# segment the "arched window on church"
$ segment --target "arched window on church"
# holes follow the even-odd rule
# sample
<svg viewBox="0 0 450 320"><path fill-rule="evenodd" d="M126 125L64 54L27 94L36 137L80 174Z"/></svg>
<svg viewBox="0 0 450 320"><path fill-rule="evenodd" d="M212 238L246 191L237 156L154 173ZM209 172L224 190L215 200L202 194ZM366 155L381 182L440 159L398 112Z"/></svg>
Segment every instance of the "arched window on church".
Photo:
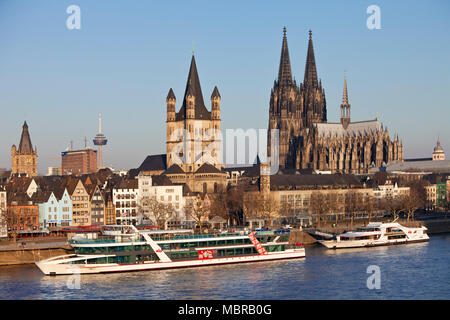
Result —
<svg viewBox="0 0 450 320"><path fill-rule="evenodd" d="M203 193L207 193L207 183L203 183Z"/></svg>

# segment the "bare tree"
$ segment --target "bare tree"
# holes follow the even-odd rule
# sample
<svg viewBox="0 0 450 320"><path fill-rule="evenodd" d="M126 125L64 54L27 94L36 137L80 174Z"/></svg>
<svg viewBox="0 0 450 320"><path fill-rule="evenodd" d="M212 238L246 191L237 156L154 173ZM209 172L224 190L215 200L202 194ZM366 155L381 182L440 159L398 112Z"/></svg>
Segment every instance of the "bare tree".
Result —
<svg viewBox="0 0 450 320"><path fill-rule="evenodd" d="M250 218L255 218L259 217L259 211L261 210L261 206L262 194L258 192L253 192L249 193L246 193L243 198L243 207L244 215L245 219Z"/></svg>
<svg viewBox="0 0 450 320"><path fill-rule="evenodd" d="M296 202L290 202L284 201L280 203L279 213L279 217L285 219L290 223L296 215L295 213L294 204Z"/></svg>
<svg viewBox="0 0 450 320"><path fill-rule="evenodd" d="M373 214L376 210L376 202L373 197L374 196L368 196L364 204L364 210L367 212L368 216L368 221L369 223L373 216Z"/></svg>
<svg viewBox="0 0 450 320"><path fill-rule="evenodd" d="M395 221L398 217L401 211L404 210L404 203L403 196L399 196L397 197L387 197L382 203L383 207L387 210L391 212Z"/></svg>
<svg viewBox="0 0 450 320"><path fill-rule="evenodd" d="M313 213L317 218L318 223L317 226L320 227L321 225L322 216L329 210L329 195L324 194L318 191L313 191L310 198L310 207Z"/></svg>
<svg viewBox="0 0 450 320"><path fill-rule="evenodd" d="M280 213L281 207L279 201L272 195L265 195L267 196L262 196L261 204L261 208L259 212L260 216L266 221L268 226L272 228L273 222L275 219L280 217Z"/></svg>
<svg viewBox="0 0 450 320"><path fill-rule="evenodd" d="M244 209L244 191L242 187L238 186L239 187L234 187L228 190L225 197L226 199L226 206L228 210L230 217L230 223L240 224L240 213L243 213ZM241 221L244 223L246 221Z"/></svg>
<svg viewBox="0 0 450 320"><path fill-rule="evenodd" d="M346 193L345 198L345 206L344 204L345 209L345 213L350 215L351 219L351 229L353 229L354 217L359 208L358 198L359 198L357 193L353 190L350 190Z"/></svg>
<svg viewBox="0 0 450 320"><path fill-rule="evenodd" d="M229 221L230 216L229 215L229 211L227 205L226 193L217 193L215 194L210 194L211 203L210 206L211 216L218 216L225 219Z"/></svg>
<svg viewBox="0 0 450 320"><path fill-rule="evenodd" d="M184 208L185 213L194 220L199 227L199 232L203 234L203 224L208 220L210 213L210 208L204 205L204 201L199 197L197 199L192 202L187 203Z"/></svg>
<svg viewBox="0 0 450 320"><path fill-rule="evenodd" d="M333 192L328 195L328 209L330 213L334 213L335 214L335 218L336 226L338 223L338 218L341 211L341 205L339 202L339 197L337 193Z"/></svg>
<svg viewBox="0 0 450 320"><path fill-rule="evenodd" d="M282 205L281 205L277 199L272 195L265 195L256 191L255 193L247 194L244 198L244 207L245 213L248 218L257 218L264 219L266 226L270 227L273 225L273 221L281 216L281 212L287 207Z"/></svg>
<svg viewBox="0 0 450 320"><path fill-rule="evenodd" d="M145 208L149 209L142 212L148 218L152 220L157 224L160 229L165 230L167 222L174 218L175 214L175 209L172 204L168 203L159 202L154 198L149 198L145 203Z"/></svg>
<svg viewBox="0 0 450 320"><path fill-rule="evenodd" d="M408 183L410 190L409 194L402 198L402 204L408 215L407 220L409 221L414 218L414 213L417 209L425 206L426 200L426 192L422 181L416 180Z"/></svg>
<svg viewBox="0 0 450 320"><path fill-rule="evenodd" d="M19 219L17 211L13 209L8 209L9 212L7 212L6 217L7 228L10 229L8 232L9 237L13 237L14 243L16 243L18 235L18 229Z"/></svg>

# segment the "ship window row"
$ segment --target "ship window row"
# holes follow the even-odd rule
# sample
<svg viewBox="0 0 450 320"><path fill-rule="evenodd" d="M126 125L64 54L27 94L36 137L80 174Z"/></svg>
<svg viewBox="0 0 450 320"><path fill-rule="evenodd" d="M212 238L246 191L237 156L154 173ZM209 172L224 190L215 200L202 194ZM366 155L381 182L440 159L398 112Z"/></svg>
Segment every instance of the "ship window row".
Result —
<svg viewBox="0 0 450 320"><path fill-rule="evenodd" d="M150 251L152 250L150 246L151 245L138 245L136 246L130 245L126 246L115 246L107 247L109 246L101 247L79 247L77 248L77 252L81 254L95 254L110 253L119 252L140 251Z"/></svg>
<svg viewBox="0 0 450 320"><path fill-rule="evenodd" d="M226 240L216 240L196 242L175 243L167 244L161 244L161 248L164 250L173 250L190 248L205 247L223 246L232 245L236 245L251 244L250 239L230 239ZM261 243L267 243L270 238L266 237L257 240Z"/></svg>

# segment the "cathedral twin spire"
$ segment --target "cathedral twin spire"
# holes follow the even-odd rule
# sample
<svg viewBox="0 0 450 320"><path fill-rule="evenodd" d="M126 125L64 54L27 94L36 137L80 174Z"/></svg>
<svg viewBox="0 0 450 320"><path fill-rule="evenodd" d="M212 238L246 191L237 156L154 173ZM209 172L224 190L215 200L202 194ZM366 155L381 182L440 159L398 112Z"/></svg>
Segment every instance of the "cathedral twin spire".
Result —
<svg viewBox="0 0 450 320"><path fill-rule="evenodd" d="M292 83L292 74L289 53L286 32L286 26L283 29L283 38L281 54L279 70L278 81L280 85L288 85ZM304 80L303 84L307 87L313 87L315 88L319 86L313 46L312 39L312 32L310 29L309 34L309 39L307 55L305 70Z"/></svg>
<svg viewBox="0 0 450 320"><path fill-rule="evenodd" d="M322 90L320 81L319 83L312 39L312 31L309 29L309 37L308 46L305 69L304 80L302 86L305 91L310 91L311 89ZM287 86L292 84L292 74L286 34L286 26L283 29L283 38L280 62L278 78L278 84L281 86ZM341 123L343 118L348 118L345 122L350 121L350 106L348 98L347 81L344 75L344 86L341 109ZM324 106L319 106L319 108L315 108L314 112L319 113L323 113L321 120L321 122L326 122L326 112L325 101L323 101ZM304 110L305 115L308 111L308 105ZM309 100L307 96L305 100ZM322 93L324 97L323 91ZM323 108L323 110L319 109Z"/></svg>
<svg viewBox="0 0 450 320"><path fill-rule="evenodd" d="M283 39L281 55L280 60L279 72L278 77L278 81L281 86L288 85L292 84L292 75L290 62L288 46L286 34L286 27L284 27L283 30L283 35L284 33Z"/></svg>
<svg viewBox="0 0 450 320"><path fill-rule="evenodd" d="M272 92L270 111L273 115L279 114L283 109L287 109L288 113L295 114L295 116L301 123L300 127L311 127L313 123L322 122L327 122L325 94L320 82L318 80L317 71L312 40L312 33L310 29L309 34L309 38L305 69L305 74L303 83L298 87L293 80L286 33L286 26L283 29L283 38L278 77Z"/></svg>
<svg viewBox="0 0 450 320"><path fill-rule="evenodd" d="M312 40L312 32L313 31L309 30L309 38L307 55L306 62L304 79L304 83L303 83L305 87L310 87L317 88L318 86L318 81L316 65L315 61L314 50Z"/></svg>

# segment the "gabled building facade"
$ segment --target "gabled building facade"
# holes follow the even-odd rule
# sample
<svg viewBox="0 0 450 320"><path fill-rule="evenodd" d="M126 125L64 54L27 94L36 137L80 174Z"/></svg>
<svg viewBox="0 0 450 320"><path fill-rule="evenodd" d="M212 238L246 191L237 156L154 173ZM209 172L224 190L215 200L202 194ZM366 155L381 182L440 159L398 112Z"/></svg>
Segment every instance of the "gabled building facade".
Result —
<svg viewBox="0 0 450 320"><path fill-rule="evenodd" d="M68 193L72 202L72 226L91 226L90 205L90 199L89 194L86 189L81 179L70 177L66 181L64 187L67 188Z"/></svg>
<svg viewBox="0 0 450 320"><path fill-rule="evenodd" d="M49 228L71 226L72 220L72 202L66 189L59 191L38 191L33 195L32 200L38 205L39 211L39 230L48 230Z"/></svg>
<svg viewBox="0 0 450 320"><path fill-rule="evenodd" d="M37 231L39 230L39 209L37 204L33 202L31 198L25 193L21 193L19 194L11 194L8 196L7 211L7 220L8 232L17 233L21 233Z"/></svg>
<svg viewBox="0 0 450 320"><path fill-rule="evenodd" d="M105 203L103 195L99 186L94 184L89 193L90 195L90 208L91 224L94 225L104 225L105 223Z"/></svg>

